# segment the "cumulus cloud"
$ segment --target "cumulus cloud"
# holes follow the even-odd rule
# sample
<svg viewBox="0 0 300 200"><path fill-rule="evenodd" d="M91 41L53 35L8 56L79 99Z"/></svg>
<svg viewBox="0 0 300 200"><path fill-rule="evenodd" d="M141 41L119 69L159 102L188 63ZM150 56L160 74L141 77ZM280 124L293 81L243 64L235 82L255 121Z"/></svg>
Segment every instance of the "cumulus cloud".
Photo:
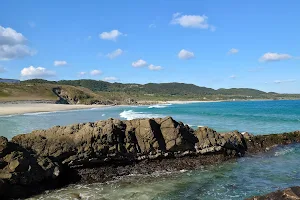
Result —
<svg viewBox="0 0 300 200"><path fill-rule="evenodd" d="M66 61L62 61L61 59L61 61L57 60L58 61L54 61L54 66L62 66L67 65L67 62Z"/></svg>
<svg viewBox="0 0 300 200"><path fill-rule="evenodd" d="M93 70L89 73L93 76L100 75L102 74L102 71L98 70Z"/></svg>
<svg viewBox="0 0 300 200"><path fill-rule="evenodd" d="M292 56L288 54L283 54L277 53L267 52L269 53L265 53L259 60L259 61L264 62L276 61L287 60L292 58Z"/></svg>
<svg viewBox="0 0 300 200"><path fill-rule="evenodd" d="M13 29L9 27L7 28L3 28L5 27L0 26L0 45L13 45L18 44L25 43L27 39L20 33L17 32Z"/></svg>
<svg viewBox="0 0 300 200"><path fill-rule="evenodd" d="M106 77L102 80L105 81L110 82L114 82L118 80L118 78L114 77L110 76L112 77Z"/></svg>
<svg viewBox="0 0 300 200"><path fill-rule="evenodd" d="M194 53L186 50L184 49L182 49L178 54L178 58L183 59L185 60L190 59L194 57Z"/></svg>
<svg viewBox="0 0 300 200"><path fill-rule="evenodd" d="M25 44L27 40L22 34L17 32L13 29L8 27L9 28L5 28L1 26L0 27L0 60L8 60L20 58L27 56L35 55L35 51L30 49L29 47L25 45Z"/></svg>
<svg viewBox="0 0 300 200"><path fill-rule="evenodd" d="M123 54L123 50L119 49L116 50L112 52L107 54L106 56L111 59L113 59Z"/></svg>
<svg viewBox="0 0 300 200"><path fill-rule="evenodd" d="M86 72L79 72L79 74L78 72L79 76L83 76L87 74Z"/></svg>
<svg viewBox="0 0 300 200"><path fill-rule="evenodd" d="M21 71L21 77L24 78L43 78L48 77L55 76L56 73L54 71L46 70L48 69L41 67L37 67L31 66L27 68L23 68Z"/></svg>
<svg viewBox="0 0 300 200"><path fill-rule="evenodd" d="M283 83L287 83L296 82L296 79L290 79L286 80L275 80L274 83L279 84Z"/></svg>
<svg viewBox="0 0 300 200"><path fill-rule="evenodd" d="M235 54L239 52L239 50L235 48L233 48L229 50L228 53L229 54Z"/></svg>
<svg viewBox="0 0 300 200"><path fill-rule="evenodd" d="M180 13L176 13L172 15L174 16L173 17L171 21L171 24L177 24L183 27L188 28L195 28L206 29L210 29L211 31L215 31L216 29L215 27L209 24L208 23L208 17L204 15L183 15Z"/></svg>
<svg viewBox="0 0 300 200"><path fill-rule="evenodd" d="M0 73L3 73L7 71L6 68L5 68L1 66L0 67Z"/></svg>
<svg viewBox="0 0 300 200"><path fill-rule="evenodd" d="M21 58L28 56L31 56L35 54L36 53L35 51L30 49L29 47L25 45L18 44L16 45L0 45L0 60L9 60Z"/></svg>
<svg viewBox="0 0 300 200"><path fill-rule="evenodd" d="M135 67L143 67L147 65L147 62L141 59L138 60L132 63L132 66Z"/></svg>
<svg viewBox="0 0 300 200"><path fill-rule="evenodd" d="M162 70L162 67L160 66L156 66L152 64L147 67L152 71L157 71Z"/></svg>
<svg viewBox="0 0 300 200"><path fill-rule="evenodd" d="M100 38L104 40L109 40L116 41L119 36L124 35L124 34L117 30L113 30L109 32L103 32L100 34L99 35Z"/></svg>

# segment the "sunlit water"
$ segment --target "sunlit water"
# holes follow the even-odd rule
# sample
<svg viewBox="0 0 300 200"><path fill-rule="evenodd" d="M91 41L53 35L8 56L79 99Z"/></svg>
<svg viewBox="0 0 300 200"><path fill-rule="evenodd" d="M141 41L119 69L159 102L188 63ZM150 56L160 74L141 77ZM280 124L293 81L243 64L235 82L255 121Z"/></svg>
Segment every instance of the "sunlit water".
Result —
<svg viewBox="0 0 300 200"><path fill-rule="evenodd" d="M78 198L93 200L99 199L108 200L124 199L141 200L148 200L152 199L157 200L198 199L204 200L221 199L227 200L232 199L240 200L254 195L263 194L279 189L296 185L300 185L300 161L299 157L300 151L300 144L280 147L271 152L250 157L241 158L236 162L230 162L215 166L206 166L199 170L168 173L161 172L150 175L133 175L120 178L113 181L101 184L79 185L72 185L63 189L49 192L30 199L62 199L80 199Z"/></svg>
<svg viewBox="0 0 300 200"><path fill-rule="evenodd" d="M274 151L253 157L242 158L235 162L226 163L216 166L207 166L199 170L169 173L158 172L150 176L140 175L135 175L123 177L111 182L101 184L81 185L74 185L39 196L34 199L127 199L237 199L242 199L253 195L266 193L277 189L300 184L300 145L293 145L284 147L280 147ZM208 126L220 131L229 131L234 130L247 131L255 134L272 133L278 133L288 131L300 130L300 101L256 101L254 102L221 102L144 106L128 106L70 111L66 111L4 116L0 116L0 134L10 138L17 134L29 132L36 129L43 129L58 125L66 125L81 122L91 122L109 118L132 119L136 118L172 116L175 120L180 120L194 127L201 126Z"/></svg>
<svg viewBox="0 0 300 200"><path fill-rule="evenodd" d="M124 119L159 117L171 116L175 119L188 124L195 128L198 126L208 126L219 131L233 131L231 130L247 131L255 134L270 133L278 133L288 131L300 130L300 101L255 101L251 102L214 102L204 103L182 104L174 104L147 106L127 106L70 111L66 111L39 113L33 113L18 115L0 116L0 134L10 138L17 134L31 132L32 130L49 128L56 125L65 125L82 122L92 122L109 118L110 117Z"/></svg>

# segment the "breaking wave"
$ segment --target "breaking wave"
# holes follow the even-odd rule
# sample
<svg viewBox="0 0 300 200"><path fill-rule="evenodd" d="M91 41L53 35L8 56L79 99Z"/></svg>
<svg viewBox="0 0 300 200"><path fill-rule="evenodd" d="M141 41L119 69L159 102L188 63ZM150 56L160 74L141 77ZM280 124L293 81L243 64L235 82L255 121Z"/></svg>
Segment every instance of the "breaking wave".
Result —
<svg viewBox="0 0 300 200"><path fill-rule="evenodd" d="M173 104L158 104L156 105L152 105L147 108L165 108Z"/></svg>
<svg viewBox="0 0 300 200"><path fill-rule="evenodd" d="M124 118L128 120L143 118L155 118L164 117L163 115L150 113L140 112L136 112L132 110L126 110L124 111L119 114L120 116L120 117Z"/></svg>

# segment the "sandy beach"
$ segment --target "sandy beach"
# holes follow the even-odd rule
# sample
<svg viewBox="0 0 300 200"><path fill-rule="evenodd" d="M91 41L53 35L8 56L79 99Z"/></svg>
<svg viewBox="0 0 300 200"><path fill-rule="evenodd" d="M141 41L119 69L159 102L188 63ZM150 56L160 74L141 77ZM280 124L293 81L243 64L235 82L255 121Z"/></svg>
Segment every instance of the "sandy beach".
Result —
<svg viewBox="0 0 300 200"><path fill-rule="evenodd" d="M45 112L62 111L67 110L71 110L86 109L93 108L108 107L111 105L76 105L58 104L38 103L31 103L27 104L0 104L0 115L22 114L26 113Z"/></svg>
<svg viewBox="0 0 300 200"><path fill-rule="evenodd" d="M47 112L59 111L70 110L89 109L92 108L111 107L113 105L74 105L62 104L40 103L6 103L4 104L0 104L0 115L22 114L26 113ZM138 105L143 105L164 104L180 104L197 103L214 102L218 102L216 101L142 101L138 103L140 104Z"/></svg>

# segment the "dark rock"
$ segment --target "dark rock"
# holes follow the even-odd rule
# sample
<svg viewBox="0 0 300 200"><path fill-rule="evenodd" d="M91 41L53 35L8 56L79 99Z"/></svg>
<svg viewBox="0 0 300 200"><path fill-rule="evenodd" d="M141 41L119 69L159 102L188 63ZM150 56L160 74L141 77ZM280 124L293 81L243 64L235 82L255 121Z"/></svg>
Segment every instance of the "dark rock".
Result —
<svg viewBox="0 0 300 200"><path fill-rule="evenodd" d="M4 187L8 189L1 194L0 198L23 198L48 189L60 187L70 183L83 182L89 183L106 181L118 176L134 173L150 173L155 171L166 170L196 169L204 165L218 163L245 155L245 153L254 153L264 151L275 145L283 145L295 142L300 142L300 131L275 135L265 135L255 136L237 131L221 134L207 127L200 127L195 131L187 125L176 121L170 117L165 118L125 120L111 119L90 123L82 123L65 126L56 126L46 130L37 130L27 134L17 135L9 143L5 137L0 137L0 189Z"/></svg>
<svg viewBox="0 0 300 200"><path fill-rule="evenodd" d="M250 200L300 200L300 188L299 186L295 186L295 187L288 188L283 190L279 190L262 196L257 196L247 199Z"/></svg>

